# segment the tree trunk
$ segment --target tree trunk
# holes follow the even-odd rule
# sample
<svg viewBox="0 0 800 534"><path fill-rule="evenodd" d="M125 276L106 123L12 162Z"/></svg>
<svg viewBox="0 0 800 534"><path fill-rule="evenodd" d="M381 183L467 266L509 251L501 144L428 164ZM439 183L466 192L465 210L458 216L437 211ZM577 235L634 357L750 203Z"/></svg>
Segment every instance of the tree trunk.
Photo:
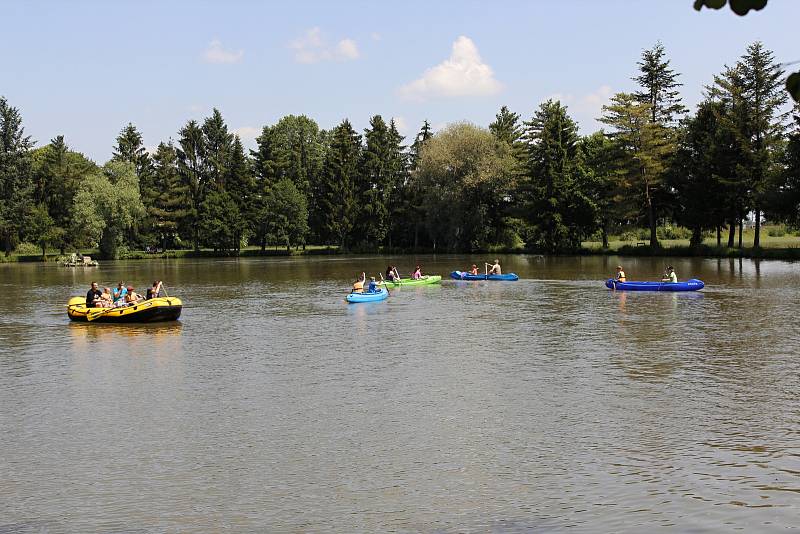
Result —
<svg viewBox="0 0 800 534"><path fill-rule="evenodd" d="M732 248L734 247L736 227L735 224L735 219L731 219L730 226L727 246L728 248Z"/></svg>
<svg viewBox="0 0 800 534"><path fill-rule="evenodd" d="M760 223L761 213L760 209L757 208L755 211L755 220L754 239L753 248L760 248L760 231L761 227Z"/></svg>
<svg viewBox="0 0 800 534"><path fill-rule="evenodd" d="M717 243L717 247L720 247L721 245L721 225L717 224L716 231Z"/></svg>
<svg viewBox="0 0 800 534"><path fill-rule="evenodd" d="M744 224L743 221L743 217L741 217L740 216L738 225L739 225L738 246L739 249L742 249L743 231Z"/></svg>
<svg viewBox="0 0 800 534"><path fill-rule="evenodd" d="M648 214L650 233L650 247L654 249L659 247L657 236L655 209L652 202L649 185L645 186L646 199L648 207ZM642 171L644 175L644 168Z"/></svg>
<svg viewBox="0 0 800 534"><path fill-rule="evenodd" d="M602 237L602 248L604 249L608 249L609 247L608 231L607 224L603 223L601 231Z"/></svg>
<svg viewBox="0 0 800 534"><path fill-rule="evenodd" d="M692 235L690 241L690 247L698 247L702 242L702 234L700 226L695 226L692 230Z"/></svg>

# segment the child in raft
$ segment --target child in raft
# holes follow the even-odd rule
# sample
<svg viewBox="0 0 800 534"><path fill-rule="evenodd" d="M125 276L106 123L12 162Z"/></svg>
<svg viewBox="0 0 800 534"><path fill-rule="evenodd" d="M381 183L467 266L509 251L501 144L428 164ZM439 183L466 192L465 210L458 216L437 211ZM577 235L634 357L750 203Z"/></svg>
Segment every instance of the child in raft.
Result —
<svg viewBox="0 0 800 534"><path fill-rule="evenodd" d="M616 275L614 279L617 282L626 282L626 275L621 265L618 265L616 269Z"/></svg>
<svg viewBox="0 0 800 534"><path fill-rule="evenodd" d="M474 263L469 271L469 274L476 275L480 274L479 273L476 263L475 265Z"/></svg>

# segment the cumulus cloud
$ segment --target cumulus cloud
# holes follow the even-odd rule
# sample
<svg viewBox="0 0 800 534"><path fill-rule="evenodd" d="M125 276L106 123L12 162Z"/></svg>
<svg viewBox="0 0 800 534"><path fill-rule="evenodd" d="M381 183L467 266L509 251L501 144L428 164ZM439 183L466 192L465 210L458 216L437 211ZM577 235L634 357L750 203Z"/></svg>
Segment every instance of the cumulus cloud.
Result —
<svg viewBox="0 0 800 534"><path fill-rule="evenodd" d="M209 44L203 55L204 61L208 63L223 64L238 63L242 61L244 53L244 50L237 50L239 51L225 49L220 40L214 39Z"/></svg>
<svg viewBox="0 0 800 534"><path fill-rule="evenodd" d="M346 61L355 60L361 56L356 42L350 38L344 38L335 43L331 44L322 33L319 27L315 27L308 30L300 37L290 42L288 46L294 53L295 62L305 64L311 64L326 61Z"/></svg>
<svg viewBox="0 0 800 534"><path fill-rule="evenodd" d="M453 44L450 57L441 63L426 70L421 77L401 87L399 93L401 97L414 100L423 100L433 97L485 96L495 94L502 90L502 84L495 79L492 68L483 61L474 42L466 36L459 36Z"/></svg>

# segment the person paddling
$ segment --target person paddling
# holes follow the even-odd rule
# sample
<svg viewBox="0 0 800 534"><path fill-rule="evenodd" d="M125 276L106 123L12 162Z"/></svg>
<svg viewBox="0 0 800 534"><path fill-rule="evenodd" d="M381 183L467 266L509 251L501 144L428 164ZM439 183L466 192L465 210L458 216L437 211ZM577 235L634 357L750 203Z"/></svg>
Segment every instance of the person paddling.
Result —
<svg viewBox="0 0 800 534"><path fill-rule="evenodd" d="M672 266L668 266L663 276L661 281L667 283L677 283L678 279L676 274Z"/></svg>
<svg viewBox="0 0 800 534"><path fill-rule="evenodd" d="M422 278L421 267L420 265L417 265L415 270L412 275L412 279L418 280Z"/></svg>
<svg viewBox="0 0 800 534"><path fill-rule="evenodd" d="M365 280L365 272L362 272L354 284L353 282L352 292L359 293L363 293Z"/></svg>
<svg viewBox="0 0 800 534"><path fill-rule="evenodd" d="M374 276L370 278L370 283L369 281L367 292L370 293L374 293L378 291L378 286L383 282L376 282L376 278Z"/></svg>
<svg viewBox="0 0 800 534"><path fill-rule="evenodd" d="M386 272L386 279L391 282L400 282L401 278L395 266L388 266Z"/></svg>
<svg viewBox="0 0 800 534"><path fill-rule="evenodd" d="M621 265L618 265L616 269L616 274L615 279L614 277L615 282L626 282L626 275Z"/></svg>
<svg viewBox="0 0 800 534"><path fill-rule="evenodd" d="M492 275L500 275L502 274L502 270L500 264L499 259L494 259L494 263L490 269L488 270L487 274ZM487 262L486 266L490 265Z"/></svg>

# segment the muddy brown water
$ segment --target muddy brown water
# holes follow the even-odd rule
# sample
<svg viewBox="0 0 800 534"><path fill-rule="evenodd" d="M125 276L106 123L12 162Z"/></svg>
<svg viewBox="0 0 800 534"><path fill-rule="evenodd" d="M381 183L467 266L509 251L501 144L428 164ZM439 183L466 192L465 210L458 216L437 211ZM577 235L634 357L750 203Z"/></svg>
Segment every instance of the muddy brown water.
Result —
<svg viewBox="0 0 800 534"><path fill-rule="evenodd" d="M458 282L396 290L385 302L347 306L343 299L356 272L379 273L391 262L407 273L419 261L426 272L443 274L494 258L441 255L398 258L355 256L103 262L96 270L32 264L0 264L0 532L258 532L293 531L380 532L646 531L658 526L677 531L776 531L800 526L800 264L747 260L501 256L505 270L519 273L520 282ZM143 289L154 278L164 279L168 292L185 300L180 322L141 326L69 323L63 306L71 295L84 294L91 279L110 286L121 278ZM669 261L682 279L698 277L708 284L703 292L678 294L611 292L601 284L621 261L630 279L656 279Z"/></svg>

